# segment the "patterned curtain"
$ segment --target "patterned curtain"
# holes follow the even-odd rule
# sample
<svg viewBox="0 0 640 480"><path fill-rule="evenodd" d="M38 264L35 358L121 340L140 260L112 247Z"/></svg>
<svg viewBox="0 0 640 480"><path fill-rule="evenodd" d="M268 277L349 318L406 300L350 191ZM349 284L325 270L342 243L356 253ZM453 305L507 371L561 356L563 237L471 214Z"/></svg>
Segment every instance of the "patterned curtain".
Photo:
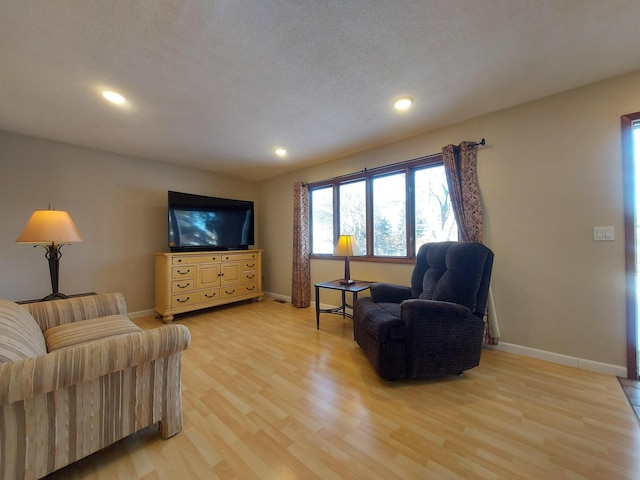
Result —
<svg viewBox="0 0 640 480"><path fill-rule="evenodd" d="M293 254L292 277L292 290L291 301L294 306L301 308L309 307L311 302L310 279L310 268L309 203L308 188L306 183L299 182L294 185L294 208L293 231Z"/></svg>
<svg viewBox="0 0 640 480"><path fill-rule="evenodd" d="M473 142L462 142L459 146L449 145L442 148L442 155L454 214L458 225L459 241L466 241L482 243L483 239L483 210L480 198L480 193L477 175L477 144ZM485 322L484 345L496 345L500 337L499 328L492 293L490 287L488 298L487 312L485 316Z"/></svg>

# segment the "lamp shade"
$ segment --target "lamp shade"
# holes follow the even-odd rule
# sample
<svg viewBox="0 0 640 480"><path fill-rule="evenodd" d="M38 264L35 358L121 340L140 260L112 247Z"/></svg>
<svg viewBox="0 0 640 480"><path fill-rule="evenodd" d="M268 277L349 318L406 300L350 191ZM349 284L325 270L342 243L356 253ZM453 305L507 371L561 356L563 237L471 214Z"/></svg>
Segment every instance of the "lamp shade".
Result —
<svg viewBox="0 0 640 480"><path fill-rule="evenodd" d="M16 241L18 243L46 244L53 243L61 244L63 243L84 242L78 230L70 216L66 211L52 210L36 210L33 214Z"/></svg>
<svg viewBox="0 0 640 480"><path fill-rule="evenodd" d="M354 235L340 235L337 242L335 246L334 253L335 256L350 256L359 255L359 249Z"/></svg>

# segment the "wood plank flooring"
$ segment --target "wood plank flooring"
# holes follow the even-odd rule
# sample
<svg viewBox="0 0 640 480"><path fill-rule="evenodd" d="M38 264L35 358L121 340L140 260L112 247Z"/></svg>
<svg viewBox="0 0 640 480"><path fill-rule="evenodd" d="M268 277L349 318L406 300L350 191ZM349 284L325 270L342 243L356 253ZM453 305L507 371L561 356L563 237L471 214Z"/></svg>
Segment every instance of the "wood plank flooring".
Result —
<svg viewBox="0 0 640 480"><path fill-rule="evenodd" d="M616 378L493 350L484 350L480 366L460 376L422 381L384 383L375 374L353 338L351 321L335 315L322 315L319 332L315 327L314 309L301 309L266 298L263 302L227 306L177 318L191 329L193 343L183 356L184 431L169 440L162 440L152 426L47 477L51 479L182 479L537 479L640 479L640 426ZM161 322L150 317L135 320L144 328L159 327Z"/></svg>

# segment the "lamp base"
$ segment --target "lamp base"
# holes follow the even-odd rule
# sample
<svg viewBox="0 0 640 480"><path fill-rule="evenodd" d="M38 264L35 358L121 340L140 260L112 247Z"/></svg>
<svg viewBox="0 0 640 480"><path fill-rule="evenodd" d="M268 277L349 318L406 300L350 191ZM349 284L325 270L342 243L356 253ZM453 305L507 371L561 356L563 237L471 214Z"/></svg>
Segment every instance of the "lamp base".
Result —
<svg viewBox="0 0 640 480"><path fill-rule="evenodd" d="M356 283L355 280L348 279L344 279L339 281L339 283L342 285L348 285Z"/></svg>
<svg viewBox="0 0 640 480"><path fill-rule="evenodd" d="M48 295L40 300L41 302L64 299L68 298L68 296L58 292L56 292Z"/></svg>

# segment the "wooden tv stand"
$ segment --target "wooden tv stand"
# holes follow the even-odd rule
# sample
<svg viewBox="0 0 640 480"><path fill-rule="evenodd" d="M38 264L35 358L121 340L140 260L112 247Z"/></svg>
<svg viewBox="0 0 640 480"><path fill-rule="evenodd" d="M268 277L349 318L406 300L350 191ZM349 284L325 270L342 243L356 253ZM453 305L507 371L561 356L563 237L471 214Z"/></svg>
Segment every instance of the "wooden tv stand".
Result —
<svg viewBox="0 0 640 480"><path fill-rule="evenodd" d="M262 287L262 250L239 250L233 251L162 253L155 253L155 310L165 323L170 323L176 314L256 298L260 300L263 296Z"/></svg>

